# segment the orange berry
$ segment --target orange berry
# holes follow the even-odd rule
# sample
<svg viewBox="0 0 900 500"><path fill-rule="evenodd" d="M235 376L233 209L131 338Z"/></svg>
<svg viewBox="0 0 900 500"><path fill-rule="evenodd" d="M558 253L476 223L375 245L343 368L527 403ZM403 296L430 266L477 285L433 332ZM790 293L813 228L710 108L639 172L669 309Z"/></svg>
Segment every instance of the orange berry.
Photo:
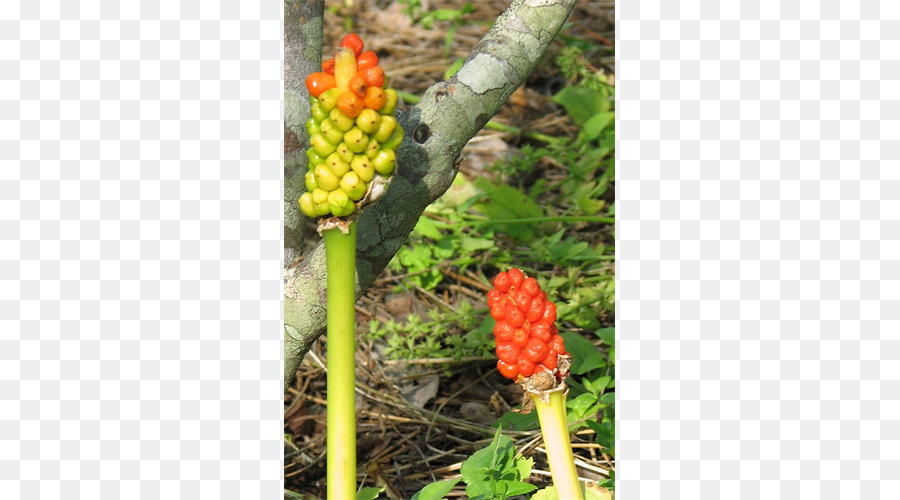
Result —
<svg viewBox="0 0 900 500"><path fill-rule="evenodd" d="M334 75L335 69L335 60L336 59L332 58L327 60L322 61L322 71L329 74Z"/></svg>
<svg viewBox="0 0 900 500"><path fill-rule="evenodd" d="M358 72L358 75L362 77L365 81L368 86L373 87L383 87L385 79L384 73L381 67L376 66L367 69L363 71Z"/></svg>
<svg viewBox="0 0 900 500"><path fill-rule="evenodd" d="M382 109L386 101L386 95L383 89L377 86L367 86L364 101L365 107L376 110Z"/></svg>
<svg viewBox="0 0 900 500"><path fill-rule="evenodd" d="M360 98L364 99L366 94L367 86L365 82L362 78L357 75L351 78L348 84L348 89L350 90Z"/></svg>
<svg viewBox="0 0 900 500"><path fill-rule="evenodd" d="M356 118L364 108L363 100L358 97L354 92L349 90L342 93L338 98L336 106L339 111L344 115L351 118Z"/></svg>
<svg viewBox="0 0 900 500"><path fill-rule="evenodd" d="M306 85L311 96L317 97L322 93L335 87L335 81L334 76L323 72L316 72L309 75L306 80Z"/></svg>
<svg viewBox="0 0 900 500"><path fill-rule="evenodd" d="M362 71L372 67L378 66L379 59L375 52L371 51L365 51L357 56L357 67L358 71Z"/></svg>
<svg viewBox="0 0 900 500"><path fill-rule="evenodd" d="M364 47L364 43L358 35L354 33L349 33L344 37L340 43L340 47L347 47L354 51L354 55L358 57L361 53Z"/></svg>
<svg viewBox="0 0 900 500"><path fill-rule="evenodd" d="M498 359L497 368L501 375L507 378L514 380L518 377L518 368L517 364L508 364L501 360Z"/></svg>

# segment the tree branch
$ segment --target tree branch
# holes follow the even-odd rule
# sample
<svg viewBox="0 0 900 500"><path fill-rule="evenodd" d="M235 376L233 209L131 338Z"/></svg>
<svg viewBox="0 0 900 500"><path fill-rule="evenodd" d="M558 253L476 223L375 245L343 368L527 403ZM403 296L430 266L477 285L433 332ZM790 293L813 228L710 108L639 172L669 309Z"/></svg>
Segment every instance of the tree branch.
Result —
<svg viewBox="0 0 900 500"><path fill-rule="evenodd" d="M418 105L409 109L398 118L406 133L402 144L398 150L398 166L391 184L384 197L361 214L358 225L357 265L357 298L365 292L403 244L426 207L448 189L457 172L458 159L463 147L501 107L512 93L522 84L546 52L572 10L576 0L515 0L474 49L460 70L450 79L432 85L425 93ZM285 390L292 382L300 359L326 327L325 256L323 245L319 245L302 263L288 273L285 286Z"/></svg>

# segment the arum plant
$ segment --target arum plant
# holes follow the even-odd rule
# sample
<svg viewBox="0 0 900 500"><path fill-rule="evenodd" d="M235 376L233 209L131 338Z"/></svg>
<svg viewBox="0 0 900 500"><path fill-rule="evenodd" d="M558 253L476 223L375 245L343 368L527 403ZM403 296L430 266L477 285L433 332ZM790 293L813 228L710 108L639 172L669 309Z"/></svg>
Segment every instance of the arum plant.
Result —
<svg viewBox="0 0 900 500"><path fill-rule="evenodd" d="M384 192L396 165L395 150L403 139L403 131L394 116L398 95L393 89L384 89L385 79L376 54L371 51L363 51L364 45L359 36L352 33L345 36L335 57L322 62L322 71L310 74L305 83L311 95L310 118L305 124L311 140L308 151L309 169L305 177L306 191L299 199L300 210L310 217L319 217L318 231L322 234L326 250L327 296L327 495L330 500L356 499L355 335L356 217L364 206L377 200Z"/></svg>
<svg viewBox="0 0 900 500"><path fill-rule="evenodd" d="M534 278L525 276L521 270L513 268L496 276L493 281L494 288L486 295L491 316L497 321L493 331L495 337L498 371L505 377L516 381L525 390L522 413L537 411L557 499L583 500L584 496L576 473L566 418L566 401L567 387L565 381L568 376L571 358L565 350L564 342L556 326L556 305L548 299Z"/></svg>

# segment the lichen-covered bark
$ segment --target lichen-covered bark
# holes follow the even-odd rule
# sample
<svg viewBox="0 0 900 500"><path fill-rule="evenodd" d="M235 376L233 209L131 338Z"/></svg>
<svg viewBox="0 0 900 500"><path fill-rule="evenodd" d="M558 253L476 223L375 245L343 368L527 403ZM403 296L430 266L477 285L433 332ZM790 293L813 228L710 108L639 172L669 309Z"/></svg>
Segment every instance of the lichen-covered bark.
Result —
<svg viewBox="0 0 900 500"><path fill-rule="evenodd" d="M305 148L308 143L308 137L304 125L309 115L309 95L305 85L306 76L320 69L321 62L324 0L285 0L284 42L285 108L285 125L284 214L285 246L299 250L302 242L302 229L306 219L300 211L297 201L304 189L303 178L307 168Z"/></svg>
<svg viewBox="0 0 900 500"><path fill-rule="evenodd" d="M488 121L515 90L519 87L544 55L574 6L576 0L515 0L475 48L460 70L449 80L437 83L428 89L419 103L398 118L406 133L403 143L398 150L398 166L390 187L384 197L360 215L358 227L357 262L357 296L361 295L374 281L406 239L427 205L436 199L448 189L457 171L457 161L463 147ZM285 389L292 383L299 360L325 328L326 315L324 246L320 245L287 277L285 287Z"/></svg>

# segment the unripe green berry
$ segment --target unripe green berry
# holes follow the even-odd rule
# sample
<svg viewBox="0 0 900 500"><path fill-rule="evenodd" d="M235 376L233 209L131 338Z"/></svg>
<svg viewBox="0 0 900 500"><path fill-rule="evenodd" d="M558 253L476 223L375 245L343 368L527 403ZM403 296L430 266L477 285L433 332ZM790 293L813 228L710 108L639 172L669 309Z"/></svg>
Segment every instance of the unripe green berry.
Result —
<svg viewBox="0 0 900 500"><path fill-rule="evenodd" d="M326 113L330 113L335 107L339 96L340 96L343 91L337 88L333 88L319 95L319 103L322 108Z"/></svg>
<svg viewBox="0 0 900 500"><path fill-rule="evenodd" d="M325 120L328 116L329 111L324 108L321 102L316 102L311 104L310 113L311 117L318 123L320 123Z"/></svg>
<svg viewBox="0 0 900 500"><path fill-rule="evenodd" d="M398 96L397 92L393 89L386 89L385 94L386 102L379 111L380 114L393 116L395 111L398 100Z"/></svg>
<svg viewBox="0 0 900 500"><path fill-rule="evenodd" d="M312 194L312 200L314 204L314 208L316 216L323 216L329 214L330 210L328 202L328 192L321 189L316 189Z"/></svg>
<svg viewBox="0 0 900 500"><path fill-rule="evenodd" d="M325 163L329 168L334 175L340 178L350 170L350 166L348 162L344 161L338 153L337 151L328 156Z"/></svg>
<svg viewBox="0 0 900 500"><path fill-rule="evenodd" d="M339 109L336 108L331 110L330 115L329 115L332 120L343 133L351 129L355 124L355 120L342 114Z"/></svg>
<svg viewBox="0 0 900 500"><path fill-rule="evenodd" d="M331 118L327 118L320 125L321 134L331 143L335 145L339 144L343 138L343 131L339 129Z"/></svg>
<svg viewBox="0 0 900 500"><path fill-rule="evenodd" d="M404 132L401 126L398 124L388 140L382 143L382 148L389 150L395 150L402 143Z"/></svg>
<svg viewBox="0 0 900 500"><path fill-rule="evenodd" d="M359 154L355 155L350 165L352 170L354 171L363 182L368 183L374 176L375 170L371 160L365 155Z"/></svg>
<svg viewBox="0 0 900 500"><path fill-rule="evenodd" d="M384 176L389 176L393 171L396 161L395 151L382 149L372 161L373 166L376 172Z"/></svg>
<svg viewBox="0 0 900 500"><path fill-rule="evenodd" d="M302 212L309 217L316 217L316 213L315 206L311 192L306 192L301 195L298 201Z"/></svg>
<svg viewBox="0 0 900 500"><path fill-rule="evenodd" d="M369 138L359 127L353 127L343 135L343 140L352 152L357 153L362 153L366 148L368 146Z"/></svg>
<svg viewBox="0 0 900 500"><path fill-rule="evenodd" d="M354 211L355 207L354 203L350 199L347 193L341 189L336 189L328 193L328 206L330 207L332 215L339 217L350 215Z"/></svg>
<svg viewBox="0 0 900 500"><path fill-rule="evenodd" d="M366 108L356 117L356 124L365 134L370 134L377 130L382 118L378 112L372 109Z"/></svg>
<svg viewBox="0 0 900 500"><path fill-rule="evenodd" d="M311 192L318 188L313 170L308 170L304 177L305 182L305 186L308 192Z"/></svg>
<svg viewBox="0 0 900 500"><path fill-rule="evenodd" d="M344 142L342 142L337 145L336 153L346 162L351 162L354 156L354 154Z"/></svg>
<svg viewBox="0 0 900 500"><path fill-rule="evenodd" d="M325 162L325 157L318 154L314 148L309 148L306 152L309 161L309 165L310 169L315 166Z"/></svg>
<svg viewBox="0 0 900 500"><path fill-rule="evenodd" d="M380 143L375 140L370 138L369 143L365 151L365 155L371 160L380 152L381 148Z"/></svg>
<svg viewBox="0 0 900 500"><path fill-rule="evenodd" d="M311 118L305 123L305 127L307 131L309 136L315 135L315 134L320 132L320 127L319 122L314 119L315 118Z"/></svg>
<svg viewBox="0 0 900 500"><path fill-rule="evenodd" d="M324 134L320 133L310 137L310 145L319 156L326 157L336 150L336 146L325 138Z"/></svg>
<svg viewBox="0 0 900 500"><path fill-rule="evenodd" d="M382 144L388 140L396 127L397 127L397 120L392 116L383 116L377 131L373 134L373 138Z"/></svg>
<svg viewBox="0 0 900 500"><path fill-rule="evenodd" d="M316 183L321 189L329 192L335 189L339 186L340 178L334 174L326 163L317 166L314 171Z"/></svg>
<svg viewBox="0 0 900 500"><path fill-rule="evenodd" d="M367 189L366 185L354 171L350 171L343 176L340 183L341 190L345 191L352 201L359 201L365 194Z"/></svg>

